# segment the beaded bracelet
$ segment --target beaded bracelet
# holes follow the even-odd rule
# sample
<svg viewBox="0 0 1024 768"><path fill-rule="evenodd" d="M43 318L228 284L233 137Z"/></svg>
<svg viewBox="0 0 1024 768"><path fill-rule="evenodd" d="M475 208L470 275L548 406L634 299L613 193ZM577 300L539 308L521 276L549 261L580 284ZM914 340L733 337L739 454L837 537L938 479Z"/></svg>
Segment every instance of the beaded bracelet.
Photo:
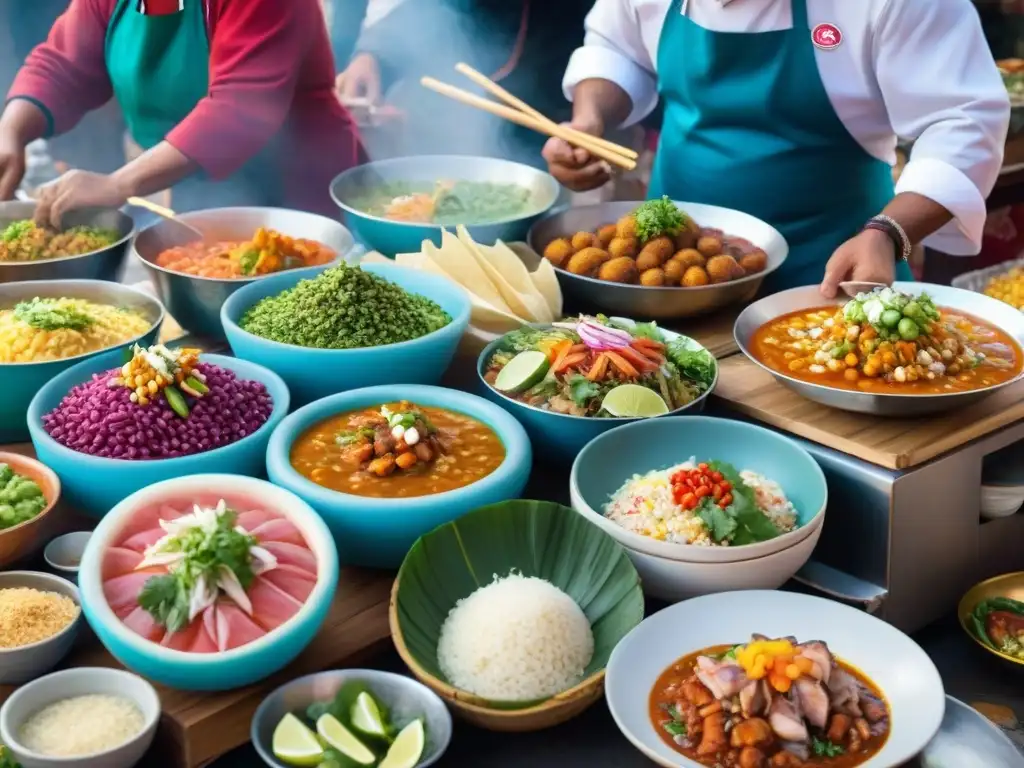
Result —
<svg viewBox="0 0 1024 768"><path fill-rule="evenodd" d="M894 242L896 260L907 261L911 253L912 245L908 236L902 226L891 217L884 215L877 215L868 220L861 230L876 230L884 233Z"/></svg>

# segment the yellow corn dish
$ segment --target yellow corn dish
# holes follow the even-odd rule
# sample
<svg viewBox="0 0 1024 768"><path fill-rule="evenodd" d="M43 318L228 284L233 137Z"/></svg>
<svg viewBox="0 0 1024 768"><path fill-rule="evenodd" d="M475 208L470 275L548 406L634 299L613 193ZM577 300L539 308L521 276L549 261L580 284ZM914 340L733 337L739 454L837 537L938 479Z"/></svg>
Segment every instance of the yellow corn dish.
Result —
<svg viewBox="0 0 1024 768"><path fill-rule="evenodd" d="M998 299L1018 309L1024 309L1024 270L1016 266L1004 274L993 277L986 285L983 291L985 295Z"/></svg>
<svg viewBox="0 0 1024 768"><path fill-rule="evenodd" d="M65 298L37 298L17 304L14 308L0 309L0 363L27 363L59 360L101 350L136 338L148 330L153 324L136 310L95 303L83 299Z"/></svg>

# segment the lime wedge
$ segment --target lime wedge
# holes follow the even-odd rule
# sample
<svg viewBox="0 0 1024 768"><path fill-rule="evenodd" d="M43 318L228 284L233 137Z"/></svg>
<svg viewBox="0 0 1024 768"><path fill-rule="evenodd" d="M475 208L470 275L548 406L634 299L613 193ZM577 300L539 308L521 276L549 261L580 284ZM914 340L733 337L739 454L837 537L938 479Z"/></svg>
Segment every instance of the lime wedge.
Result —
<svg viewBox="0 0 1024 768"><path fill-rule="evenodd" d="M634 384L624 384L614 388L608 392L603 401L602 408L614 417L625 418L645 418L661 415L669 412L669 408L662 397L657 393L649 388Z"/></svg>
<svg viewBox="0 0 1024 768"><path fill-rule="evenodd" d="M373 765L376 761L376 755L367 747L333 715L325 714L319 718L316 724L317 733L328 745L359 765Z"/></svg>
<svg viewBox="0 0 1024 768"><path fill-rule="evenodd" d="M388 732L378 704L369 692L363 691L357 697L351 709L351 723L355 729L369 736L380 738L387 738Z"/></svg>
<svg viewBox="0 0 1024 768"><path fill-rule="evenodd" d="M390 748L378 768L415 768L422 756L425 746L425 731L422 719L417 719L403 728Z"/></svg>
<svg viewBox="0 0 1024 768"><path fill-rule="evenodd" d="M297 766L318 766L324 756L323 749L316 735L298 717L290 713L284 716L275 729L272 738L272 750L275 757L287 764Z"/></svg>
<svg viewBox="0 0 1024 768"><path fill-rule="evenodd" d="M498 374L494 384L497 390L508 393L518 393L530 388L543 379L549 368L549 361L544 353L530 350L522 352L513 357Z"/></svg>

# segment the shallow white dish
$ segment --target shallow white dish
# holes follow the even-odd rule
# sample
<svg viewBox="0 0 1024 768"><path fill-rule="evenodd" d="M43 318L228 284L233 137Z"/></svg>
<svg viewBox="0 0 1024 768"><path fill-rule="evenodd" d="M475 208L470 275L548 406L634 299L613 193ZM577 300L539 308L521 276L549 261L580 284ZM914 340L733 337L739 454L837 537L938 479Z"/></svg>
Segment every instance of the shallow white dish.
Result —
<svg viewBox="0 0 1024 768"><path fill-rule="evenodd" d="M669 607L647 619L622 640L611 655L604 684L610 711L621 731L637 749L657 764L671 768L702 768L666 745L655 730L648 716L648 700L653 684L664 669L684 655L714 645L746 642L754 632L776 637L793 635L802 640L821 639L842 659L858 668L880 687L891 709L893 728L883 748L858 768L894 768L916 756L938 732L944 716L945 697L939 672L924 651L904 633L866 613L829 600L794 593L770 591L743 591L697 598Z"/></svg>
<svg viewBox="0 0 1024 768"><path fill-rule="evenodd" d="M740 590L763 589L776 589L786 583L810 558L823 530L819 523L810 533L787 549L754 559L735 562L689 562L658 557L626 547L626 552L640 576L645 595L669 602L677 602L703 595Z"/></svg>
<svg viewBox="0 0 1024 768"><path fill-rule="evenodd" d="M980 517L987 519L997 519L1014 515L1024 504L1024 486L1018 485L1011 486L981 485Z"/></svg>
<svg viewBox="0 0 1024 768"><path fill-rule="evenodd" d="M76 531L59 536L51 540L46 546L43 553L45 561L50 568L66 574L77 574L87 545L92 536L92 531Z"/></svg>

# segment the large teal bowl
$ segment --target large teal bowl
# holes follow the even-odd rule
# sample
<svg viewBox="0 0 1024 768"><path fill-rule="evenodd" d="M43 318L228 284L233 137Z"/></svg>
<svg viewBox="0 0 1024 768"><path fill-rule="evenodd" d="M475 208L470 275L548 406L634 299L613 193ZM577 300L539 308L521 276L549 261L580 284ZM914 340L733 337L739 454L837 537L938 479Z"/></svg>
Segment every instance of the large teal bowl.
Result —
<svg viewBox="0 0 1024 768"><path fill-rule="evenodd" d="M57 473L61 480L64 498L72 508L94 517L102 517L117 504L133 493L153 483L190 474L209 472L257 476L263 473L266 447L272 432L290 409L289 389L278 375L256 364L221 355L203 355L201 360L234 371L239 378L263 383L272 398L273 410L267 421L257 431L234 443L201 454L156 460L131 460L100 457L77 452L60 444L48 435L41 424L43 416L55 408L72 388L90 379L93 375L119 366L123 360L121 349L82 362L51 380L33 397L28 410L28 427L38 459Z"/></svg>
<svg viewBox="0 0 1024 768"><path fill-rule="evenodd" d="M417 384L437 384L450 363L469 322L471 307L469 296L461 286L443 277L388 264L367 264L361 268L412 292L437 302L452 318L452 322L435 332L411 341L375 347L348 349L315 349L276 342L248 333L239 324L246 311L262 299L276 295L323 271L303 270L304 274L286 273L251 283L230 296L222 307L221 317L228 341L236 357L260 364L278 373L288 385L296 405L303 405L332 394L365 387L396 383Z"/></svg>
<svg viewBox="0 0 1024 768"><path fill-rule="evenodd" d="M505 395L488 384L484 378L488 362L493 354L502 347L504 336L491 342L480 354L477 365L478 387L486 397L509 411L526 429L533 444L542 447L545 458L568 466L586 445L599 436L615 428L638 421L630 418L595 418L562 414L528 405ZM715 377L708 389L692 402L665 415L698 414L703 411L708 396L718 383L718 368L716 363ZM666 340L670 341L682 335L662 328L661 333ZM695 348L704 348L692 338L689 343ZM633 322L623 318L614 319L625 324ZM537 328L550 327L543 324L531 324Z"/></svg>
<svg viewBox="0 0 1024 768"><path fill-rule="evenodd" d="M30 439L25 417L31 400L52 378L75 365L111 349L120 350L133 343L152 344L156 339L165 314L162 304L150 295L125 285L98 280L44 280L6 283L0 283L0 309L9 309L19 302L36 298L78 298L101 304L136 309L150 322L149 328L142 334L113 347L108 347L94 352L54 361L31 363L0 363L0 444L22 442Z"/></svg>
<svg viewBox="0 0 1024 768"><path fill-rule="evenodd" d="M326 525L308 505L291 493L262 480L234 475L203 474L167 480L142 489L117 504L98 525L85 550L79 573L79 586L83 611L89 624L108 651L126 667L152 681L175 689L208 691L228 690L251 684L270 676L290 663L314 638L329 612L339 579L339 566L337 552ZM219 653L196 654L170 649L141 637L124 625L111 609L103 592L101 571L104 552L114 543L136 509L165 501L179 501L196 493L209 494L219 491L230 497L242 496L258 500L260 505L285 517L295 524L316 556L318 565L317 582L308 599L296 615L263 637L241 647Z"/></svg>
<svg viewBox="0 0 1024 768"><path fill-rule="evenodd" d="M360 197L368 190L390 183L423 183L429 185L444 180L517 184L531 190L532 198L527 210L522 214L486 224L474 224L470 221L463 222L476 242L490 245L499 239L508 242L525 240L531 226L556 203L560 192L559 184L549 174L526 165L496 158L465 156L415 156L379 161L351 168L335 178L331 185L332 198L345 215L346 224L363 244L387 256L420 251L424 240L441 244L441 226L395 221L368 214L354 206Z"/></svg>
<svg viewBox="0 0 1024 768"><path fill-rule="evenodd" d="M373 567L397 568L413 544L421 535L470 511L486 505L519 497L529 477L533 460L530 442L522 426L505 411L477 396L450 389L426 386L393 385L361 389L331 396L301 408L286 418L272 436L267 452L268 476L274 484L292 491L312 506L325 520L333 533L343 563ZM493 473L466 487L435 495L409 498L374 498L345 494L327 489L305 478L292 467L290 457L292 445L301 434L314 425L334 415L401 400L446 409L464 414L484 423L496 432L506 449L505 459Z"/></svg>

